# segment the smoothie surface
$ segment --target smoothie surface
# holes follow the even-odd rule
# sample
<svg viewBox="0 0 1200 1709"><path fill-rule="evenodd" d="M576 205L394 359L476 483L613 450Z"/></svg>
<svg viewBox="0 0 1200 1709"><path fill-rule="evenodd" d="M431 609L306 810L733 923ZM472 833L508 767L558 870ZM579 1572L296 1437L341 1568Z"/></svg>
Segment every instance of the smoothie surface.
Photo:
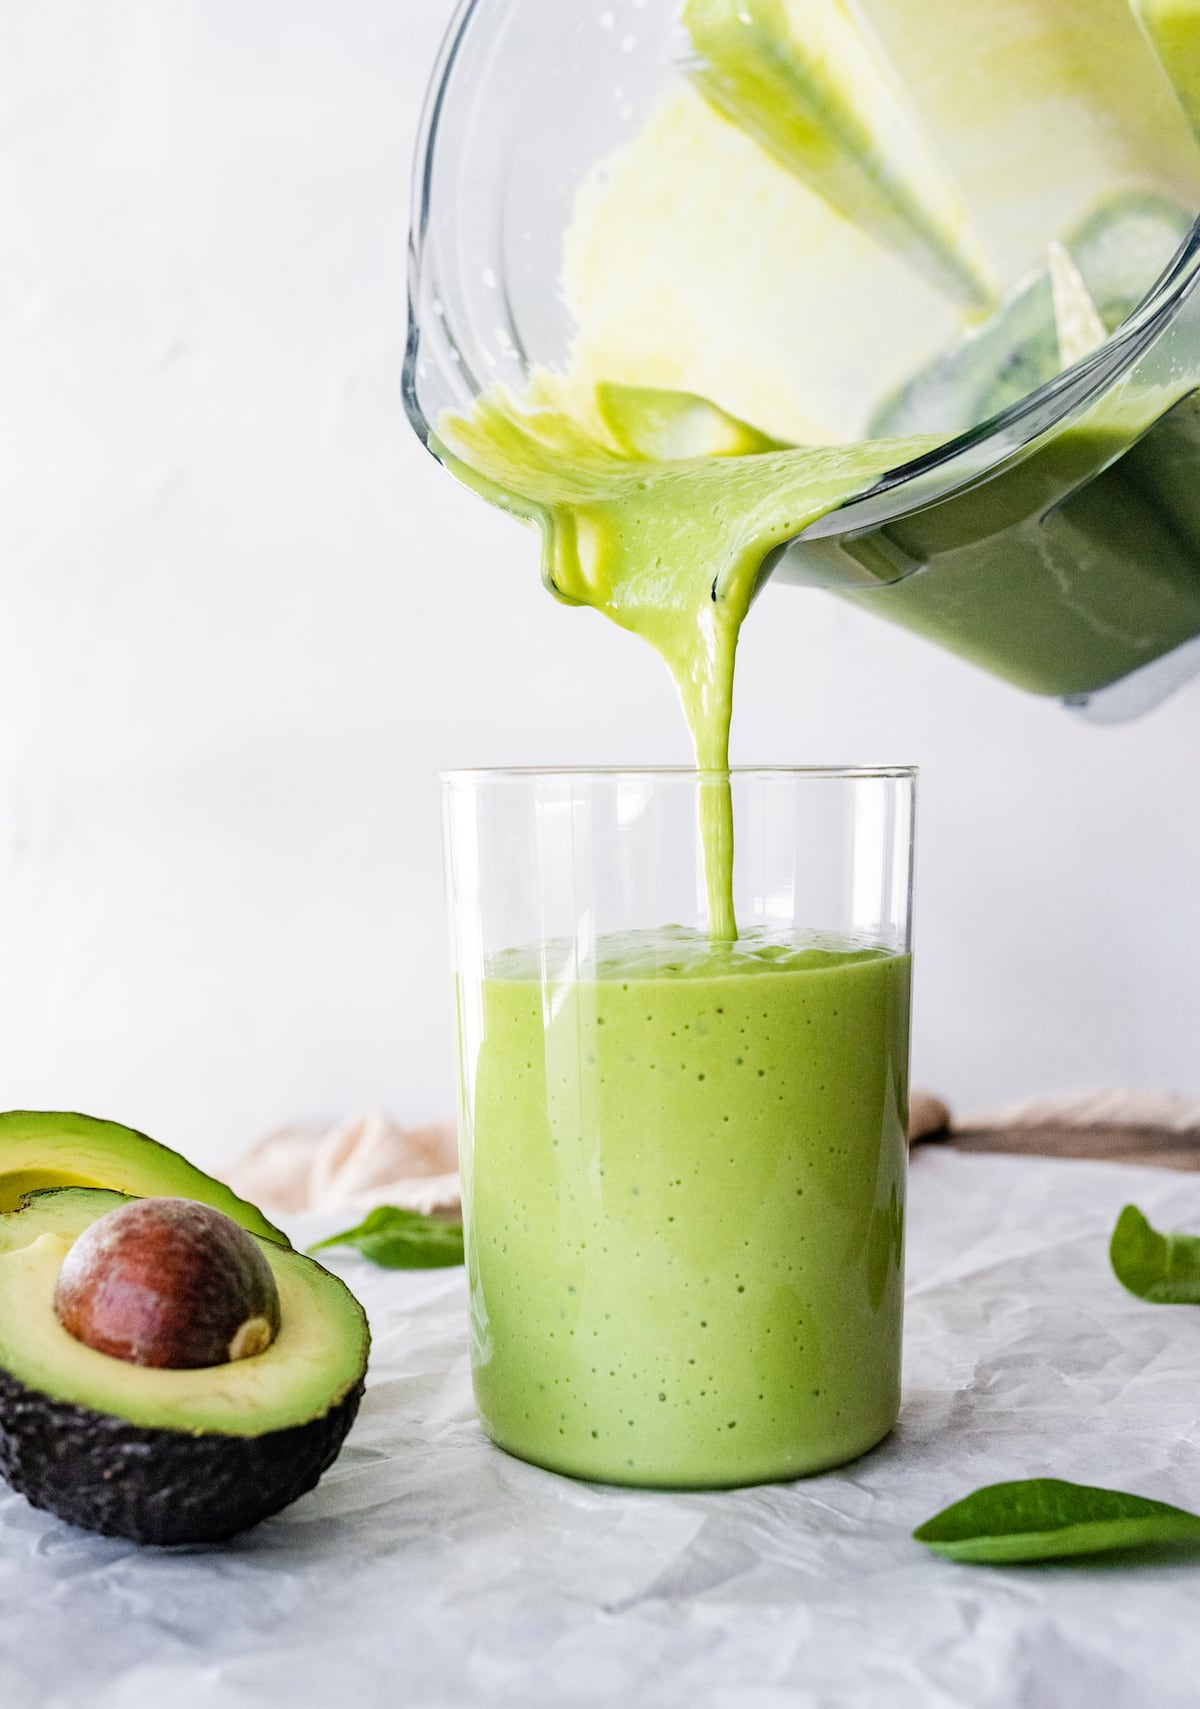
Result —
<svg viewBox="0 0 1200 1709"><path fill-rule="evenodd" d="M885 947L839 934L756 926L744 927L735 941L715 941L692 927L669 925L649 931L636 929L602 935L587 954L580 956L573 940L561 939L502 951L488 961L488 978L497 981L546 981L547 969L562 968L564 978L593 981L599 985L645 981L676 981L737 978L768 972L814 972L888 959L894 952Z"/></svg>

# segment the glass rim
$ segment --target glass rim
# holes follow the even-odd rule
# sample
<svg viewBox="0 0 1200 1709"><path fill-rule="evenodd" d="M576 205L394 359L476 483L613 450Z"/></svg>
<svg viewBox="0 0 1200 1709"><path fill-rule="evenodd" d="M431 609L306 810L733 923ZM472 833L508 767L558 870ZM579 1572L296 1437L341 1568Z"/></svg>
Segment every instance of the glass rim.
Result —
<svg viewBox="0 0 1200 1709"><path fill-rule="evenodd" d="M915 781L920 772L917 765L814 765L739 765L724 769L704 769L686 766L507 766L448 769L438 774L441 785L447 788L493 783L575 779L601 781L654 779L688 781L753 778L801 778L850 781L882 780Z"/></svg>

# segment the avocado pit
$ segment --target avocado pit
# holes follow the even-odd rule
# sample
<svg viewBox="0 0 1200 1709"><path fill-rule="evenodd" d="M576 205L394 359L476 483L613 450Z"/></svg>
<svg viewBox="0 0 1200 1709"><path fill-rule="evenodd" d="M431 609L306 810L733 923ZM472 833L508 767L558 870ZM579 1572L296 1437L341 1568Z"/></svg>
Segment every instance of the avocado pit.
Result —
<svg viewBox="0 0 1200 1709"><path fill-rule="evenodd" d="M280 1297L270 1265L257 1243L231 1219L210 1206L183 1199L157 1198L126 1202L97 1219L78 1236L64 1260L54 1294L54 1311L64 1328L87 1347L137 1366L171 1369L196 1369L229 1363L264 1352L280 1328Z"/></svg>

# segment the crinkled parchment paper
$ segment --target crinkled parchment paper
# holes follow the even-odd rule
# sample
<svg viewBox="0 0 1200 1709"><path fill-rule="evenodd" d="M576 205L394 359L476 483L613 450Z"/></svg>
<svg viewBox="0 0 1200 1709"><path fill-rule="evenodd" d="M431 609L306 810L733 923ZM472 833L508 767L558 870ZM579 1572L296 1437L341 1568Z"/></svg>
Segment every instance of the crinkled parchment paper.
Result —
<svg viewBox="0 0 1200 1709"><path fill-rule="evenodd" d="M1200 1177L1077 1162L958 1156L931 1151L913 1159L905 1402L900 1428L882 1448L846 1470L788 1486L702 1495L639 1493L572 1483L515 1461L486 1444L473 1417L466 1357L462 1272L384 1274L351 1257L336 1261L369 1308L375 1336L371 1386L346 1450L315 1493L241 1540L219 1549L151 1551L82 1534L0 1493L0 1702L4 1709L356 1709L499 1705L679 1709L1176 1709L1200 1704L1200 1558L1012 1569L963 1568L928 1555L908 1538L912 1526L980 1483L1043 1473L1128 1488L1200 1509L1200 1309L1145 1306L1120 1290L1107 1269L1107 1238L1121 1205L1135 1199L1159 1225L1200 1229ZM298 1232L312 1238L330 1225L312 1220Z"/></svg>

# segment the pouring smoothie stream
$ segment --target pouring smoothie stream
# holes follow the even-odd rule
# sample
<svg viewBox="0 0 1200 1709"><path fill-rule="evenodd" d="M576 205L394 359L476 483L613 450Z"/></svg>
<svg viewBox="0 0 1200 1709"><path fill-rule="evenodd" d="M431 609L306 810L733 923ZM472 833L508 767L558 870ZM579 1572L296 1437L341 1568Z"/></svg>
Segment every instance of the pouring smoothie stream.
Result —
<svg viewBox="0 0 1200 1709"><path fill-rule="evenodd" d="M986 249L947 165L923 141L920 123L860 15L839 0L688 0L682 11L687 76L660 96L633 142L596 168L582 187L564 247L564 294L577 322L572 358L564 372L534 371L523 392L486 390L468 411L443 411L431 447L468 484L542 529L544 582L560 600L589 605L652 644L673 674L700 769L716 774L704 806L709 929L715 940L735 937L729 804L719 780L726 768L737 636L771 555L827 515L1005 403L1014 366L1030 388L1087 353L1080 324L1100 338L1129 310L1188 230L1189 209L1141 193L1100 202L1070 234L1052 295L1050 258L998 300ZM1200 411L1184 400L1195 381L1185 372L1148 390L1110 394L1067 428L1031 445L1023 468L932 513L928 526L892 529L890 550L917 563L953 543L947 570L847 594L1040 692L1076 694L1135 668L1200 631L1200 515L1184 515L1176 499L1190 467L1200 479ZM874 411L875 438L833 444L808 370L774 372L759 333L722 327L720 293L707 302L704 274L715 265L703 208L746 249L748 270L794 262L803 289L803 259L776 234L810 222L817 268L845 232L897 258L896 272L944 295L952 348ZM1062 100L1113 104L1109 124L1140 94L1139 131L1154 139L1200 206L1200 161L1184 115L1193 112L1183 45L1200 50L1200 9L1138 0L1137 23L1123 0L1098 0L1091 50L1067 55L1054 31L1055 4L1022 0L1022 30L991 44L1007 68L992 101L1014 101L1007 56L1033 55L1029 77L1062 80ZM1063 172L1089 189L1072 139L1058 142ZM776 294L766 274L757 317L774 325ZM710 382L721 404L677 384L690 376ZM1164 92L1151 46L1178 85L1174 104ZM821 208L836 212L834 240L818 222ZM1153 428L1134 460L1122 456ZM716 369L700 339L725 358ZM684 270L694 250L699 279Z"/></svg>
<svg viewBox="0 0 1200 1709"><path fill-rule="evenodd" d="M876 893L904 897L890 921L853 929L781 911L738 922L729 739L737 636L775 553L833 511L931 453L955 426L921 421L903 374L881 436L830 444L800 374L710 360L683 316L654 312L654 253L678 273L683 213L708 200L742 222L779 220L798 184L945 302L956 386L1039 304L1031 361L1043 361L1046 329L1066 366L1129 312L1147 281L1137 265L1098 303L1091 283L1117 275L1130 232L1158 224L1173 243L1175 203L1115 204L1082 233L1044 295L994 282L983 243L872 39L841 0L687 0L688 80L655 105L638 137L582 187L565 245L564 290L577 322L570 363L532 371L520 392L495 385L432 424L431 447L465 484L541 529L543 581L560 601L590 606L651 645L670 669L692 737L706 909L607 931L584 885L568 939L538 938L544 895L523 948L491 940L484 834L492 797L517 781L448 780L448 817L457 956L462 1143L476 1394L486 1429L511 1452L574 1475L670 1486L720 1485L799 1475L862 1453L888 1431L898 1410L909 999L906 848ZM1037 542L1026 571L1029 670L1044 653L1084 672L1127 669L1200 628L1195 562L1182 547L1118 577L1097 545L1085 594ZM1114 464L1190 389L1185 377L1154 396L1110 396L1073 427L1031 447L1018 501L1037 510ZM523 883L536 893L556 863L593 871L599 857L582 829L557 844L546 827L601 824L606 783L582 780L577 797L535 777L515 841L538 851ZM914 625L953 633L960 594L933 589ZM624 281L649 278L645 326L629 316ZM1161 92L1155 96L1173 147L1187 141L1186 121ZM975 500L980 515L1015 504L1013 486ZM879 774L901 803L910 778Z"/></svg>

